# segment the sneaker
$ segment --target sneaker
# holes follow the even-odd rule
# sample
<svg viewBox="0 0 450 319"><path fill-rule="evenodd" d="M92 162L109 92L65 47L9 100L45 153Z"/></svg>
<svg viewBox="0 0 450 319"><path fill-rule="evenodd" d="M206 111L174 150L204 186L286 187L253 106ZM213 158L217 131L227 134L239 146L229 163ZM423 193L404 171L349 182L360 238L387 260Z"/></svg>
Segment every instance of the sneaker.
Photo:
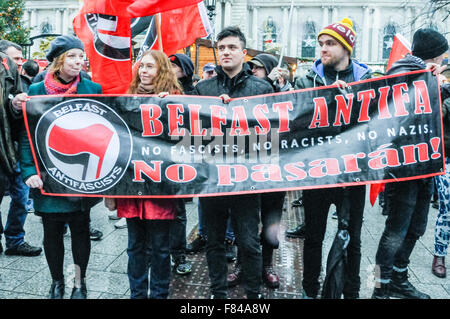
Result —
<svg viewBox="0 0 450 319"><path fill-rule="evenodd" d="M5 251L5 255L30 256L38 256L42 252L42 248L29 245L27 242L23 242L22 244L16 247L7 249Z"/></svg>
<svg viewBox="0 0 450 319"><path fill-rule="evenodd" d="M305 237L305 224L301 224L296 227L292 229L287 230L285 233L286 237L295 238L299 238L304 239Z"/></svg>
<svg viewBox="0 0 450 319"><path fill-rule="evenodd" d="M291 205L293 207L299 207L303 206L302 199L298 199L293 201L292 200Z"/></svg>
<svg viewBox="0 0 450 319"><path fill-rule="evenodd" d="M337 211L334 211L332 214L331 218L334 219L338 220L336 219L338 219Z"/></svg>
<svg viewBox="0 0 450 319"><path fill-rule="evenodd" d="M199 235L197 235L197 236L191 243L187 244L186 251L188 253L196 253L202 251L206 246L206 240L203 236Z"/></svg>
<svg viewBox="0 0 450 319"><path fill-rule="evenodd" d="M101 240L101 239L103 235L104 234L100 231L92 227L90 227L90 239L94 241Z"/></svg>
<svg viewBox="0 0 450 319"><path fill-rule="evenodd" d="M121 218L117 216L117 211L111 211L113 212L109 212L108 215L109 220L117 220L121 219Z"/></svg>
<svg viewBox="0 0 450 319"><path fill-rule="evenodd" d="M118 229L122 229L127 227L127 225L126 218L120 218L120 220L114 224L114 227Z"/></svg>
<svg viewBox="0 0 450 319"><path fill-rule="evenodd" d="M234 244L234 240L228 239L225 240L226 250L226 254L227 262L232 262L236 260L237 258L237 250L235 245Z"/></svg>
<svg viewBox="0 0 450 319"><path fill-rule="evenodd" d="M187 275L191 273L192 271L192 267L191 263L186 260L186 255L182 254L174 261L173 270L176 274L181 275Z"/></svg>
<svg viewBox="0 0 450 319"><path fill-rule="evenodd" d="M227 285L229 288L234 287L240 283L242 275L242 271L241 266L239 263L236 263L234 268L232 272L231 273L227 275Z"/></svg>
<svg viewBox="0 0 450 319"><path fill-rule="evenodd" d="M265 266L263 270L263 280L264 282L267 286L268 287L272 289L276 289L279 288L279 278L277 274L275 272L272 266Z"/></svg>

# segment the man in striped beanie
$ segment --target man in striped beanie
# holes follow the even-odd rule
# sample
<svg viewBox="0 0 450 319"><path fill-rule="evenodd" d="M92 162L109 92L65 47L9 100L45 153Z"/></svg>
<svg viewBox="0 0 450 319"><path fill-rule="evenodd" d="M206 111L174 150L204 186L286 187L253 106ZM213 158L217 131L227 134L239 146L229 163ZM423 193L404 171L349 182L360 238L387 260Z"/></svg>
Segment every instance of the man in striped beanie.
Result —
<svg viewBox="0 0 450 319"><path fill-rule="evenodd" d="M322 262L322 248L326 227L328 214L331 204L335 204L339 222L343 220L343 213L347 213L348 230L350 239L347 249L347 264L344 276L345 283L343 291L344 298L349 299L358 298L361 281L359 274L361 258L361 230L365 199L365 186L358 186L329 188L308 190L303 191L303 202L305 218L305 235L303 255L304 272L302 284L303 288L302 296L307 299L316 298L320 288L319 280ZM318 34L318 42L320 46L320 59L315 61L309 73L295 82L295 89L311 88L319 86L336 85L346 87L348 83L371 78L371 71L366 65L359 63L351 58L356 39L352 21L346 18L341 21L327 26ZM343 212L344 202L349 202L348 211ZM323 298L330 298L326 294L322 293Z"/></svg>

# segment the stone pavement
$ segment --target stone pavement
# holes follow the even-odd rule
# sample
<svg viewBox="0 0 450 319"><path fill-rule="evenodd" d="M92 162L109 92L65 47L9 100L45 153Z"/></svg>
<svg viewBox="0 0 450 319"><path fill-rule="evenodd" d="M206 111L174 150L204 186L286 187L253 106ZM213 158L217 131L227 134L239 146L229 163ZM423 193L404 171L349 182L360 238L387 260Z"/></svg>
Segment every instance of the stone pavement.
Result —
<svg viewBox="0 0 450 319"><path fill-rule="evenodd" d="M126 253L127 241L127 229L116 229L113 221L108 219L107 212L102 203L93 208L91 215L92 225L102 231L104 235L102 241L93 241L91 255L87 275L88 297L94 299L129 299L129 286L126 270L128 257ZM35 299L46 298L51 280L43 252L39 257L21 257L0 255L0 299ZM296 196L290 192L287 197L279 235L280 247L276 252L274 260L274 267L281 280L280 288L272 291L265 287L264 291L266 298L300 298L302 269L302 240L285 238L284 233L286 229L295 226L302 221L302 213L300 209L290 207L290 203ZM433 246L434 226L438 210L430 208L428 227L426 233L417 244L411 258L410 268L411 282L433 298L450 299L450 279L440 279L431 274L431 267ZM374 259L379 239L384 227L385 217L381 215L381 208L376 204L372 208L367 198L362 233L361 298L371 298ZM173 275L170 298L209 298L209 278L204 253L187 256L193 264L193 273L184 277ZM42 246L42 225L36 215L29 214L25 225L27 241L33 245ZM195 233L197 222L197 198L187 206L189 241ZM330 213L323 252L325 265L326 257L336 231L337 221L331 218ZM65 279L73 277L72 258L70 248L70 236L66 236ZM2 221L6 223L6 215L10 197L6 197L0 206ZM245 295L241 286L229 290L230 298L241 298ZM66 297L70 296L70 289L66 288Z"/></svg>

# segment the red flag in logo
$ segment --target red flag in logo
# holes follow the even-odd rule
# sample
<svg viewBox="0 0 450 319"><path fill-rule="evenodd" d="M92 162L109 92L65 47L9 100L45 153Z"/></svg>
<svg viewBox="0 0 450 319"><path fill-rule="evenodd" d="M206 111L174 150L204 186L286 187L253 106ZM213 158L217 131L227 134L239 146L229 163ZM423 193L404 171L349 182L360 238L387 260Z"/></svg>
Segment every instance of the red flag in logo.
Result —
<svg viewBox="0 0 450 319"><path fill-rule="evenodd" d="M387 71L390 69L395 62L405 57L407 53L411 53L411 45L407 39L400 34L397 33L394 37L392 46L386 70Z"/></svg>
<svg viewBox="0 0 450 319"><path fill-rule="evenodd" d="M114 133L112 130L101 124L95 124L81 129L65 129L55 125L52 129L49 135L48 144L51 149L63 155L76 155L82 153L89 153L95 155L99 158L96 174L96 178L99 178L105 154L107 150Z"/></svg>

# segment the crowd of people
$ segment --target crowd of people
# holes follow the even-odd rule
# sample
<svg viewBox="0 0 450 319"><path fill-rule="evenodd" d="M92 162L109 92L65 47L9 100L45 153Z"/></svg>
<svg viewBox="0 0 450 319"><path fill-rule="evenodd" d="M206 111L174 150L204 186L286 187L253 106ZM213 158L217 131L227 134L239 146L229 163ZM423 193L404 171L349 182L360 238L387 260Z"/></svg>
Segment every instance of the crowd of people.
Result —
<svg viewBox="0 0 450 319"><path fill-rule="evenodd" d="M279 244L278 238L286 192L200 197L198 207L198 236L190 243L186 243L186 216L185 199L104 198L111 219L119 219L118 228L128 227L128 274L131 299L168 298L172 272L178 275L188 275L193 269L186 255L205 250L209 276L211 299L226 299L228 288L242 283L248 299L261 299L263 283L272 289L278 288L280 279L273 267L273 255ZM22 104L28 96L64 94L103 94L101 85L92 81L83 69L85 56L83 43L75 36L63 35L54 39L46 56L51 65L40 74L38 64L31 60L23 63L22 48L16 44L5 40L0 41L0 77L1 89L0 102L4 108L0 115L3 125L0 131L0 199L8 192L12 199L5 228L0 219L0 232L6 239L5 255L36 256L41 254L42 248L32 246L25 241L24 223L28 212L33 211L43 219L43 248L51 276L49 299L60 299L64 297L66 283L63 270L64 254L64 234L70 229L73 259L76 269L71 299L87 299L86 273L92 241L101 239L101 232L90 226L90 211L102 198L45 196L39 191L45 186L36 169L22 116ZM128 90L129 94L155 94L162 98L170 94L179 94L220 97L225 105L234 98L333 85L345 88L348 83L371 78L372 72L368 66L352 58L356 37L352 21L346 18L323 28L317 35L320 52L309 73L291 83L289 71L279 66L276 56L264 53L258 54L246 63L246 38L238 27L226 27L217 36L218 66L210 62L203 66L202 79L194 74L194 66L189 56L179 53L169 56L160 51L152 50L144 53ZM414 287L408 280L408 263L416 242L425 232L429 208L435 183L439 201L439 214L436 222L435 249L431 272L440 278L446 277L445 258L450 239L450 159L446 158L446 175L387 184L383 197L387 219L375 258L379 269L372 297L376 299L400 298L429 299L428 295ZM334 203L338 217L345 208L349 212L348 229L350 235L343 298L359 299L360 286L361 242L366 185L307 190L291 205L304 207L304 223L286 232L286 236L304 238L302 296L306 299L319 298L322 249L329 208ZM443 35L433 29L418 29L413 36L412 53L395 63L386 74L395 74L429 68L435 76L442 77L444 55L448 50L448 43ZM442 84L441 91L446 155L450 153L450 101L450 84ZM228 274L228 262L235 262L233 270ZM0 253L4 250L0 241Z"/></svg>

